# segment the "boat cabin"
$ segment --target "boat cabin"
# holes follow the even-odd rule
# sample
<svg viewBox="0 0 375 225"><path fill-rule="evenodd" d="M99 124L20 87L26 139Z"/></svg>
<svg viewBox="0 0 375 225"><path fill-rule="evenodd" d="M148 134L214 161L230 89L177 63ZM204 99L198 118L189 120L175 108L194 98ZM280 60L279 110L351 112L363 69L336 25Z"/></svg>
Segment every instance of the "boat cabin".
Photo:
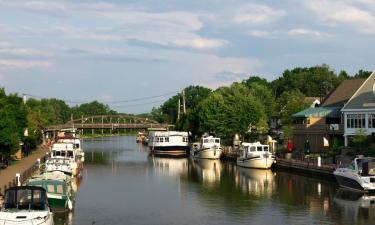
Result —
<svg viewBox="0 0 375 225"><path fill-rule="evenodd" d="M270 146L266 145L260 144L260 142L255 142L257 143L242 143L241 145L240 152L240 156L243 157L247 157L247 155L251 154L255 155L258 154L269 153L270 148L268 147Z"/></svg>
<svg viewBox="0 0 375 225"><path fill-rule="evenodd" d="M10 188L5 191L4 210L47 210L48 208L47 198L46 191L42 187L26 186L22 186L20 187L14 187Z"/></svg>
<svg viewBox="0 0 375 225"><path fill-rule="evenodd" d="M375 176L375 158L365 157L363 158L356 158L352 161L354 162L348 167L351 169L358 171L358 175L359 174L362 176Z"/></svg>
<svg viewBox="0 0 375 225"><path fill-rule="evenodd" d="M44 179L33 179L28 182L28 185L33 186L41 187L45 189L46 190L48 194L61 195L66 195L67 191L68 193L66 182L63 180Z"/></svg>
<svg viewBox="0 0 375 225"><path fill-rule="evenodd" d="M202 146L212 146L217 145L215 146L220 146L220 138L215 138L212 136L208 136L210 137L203 137L201 142Z"/></svg>

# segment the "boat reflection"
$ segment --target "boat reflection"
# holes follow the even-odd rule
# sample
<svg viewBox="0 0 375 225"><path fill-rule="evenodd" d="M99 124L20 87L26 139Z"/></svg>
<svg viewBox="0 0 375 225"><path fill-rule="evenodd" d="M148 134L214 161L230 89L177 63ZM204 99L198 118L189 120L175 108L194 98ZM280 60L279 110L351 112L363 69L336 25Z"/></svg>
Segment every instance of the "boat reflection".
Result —
<svg viewBox="0 0 375 225"><path fill-rule="evenodd" d="M276 188L275 177L274 173L270 170L252 169L237 167L236 170L236 185L242 189L246 193L258 196L270 196Z"/></svg>
<svg viewBox="0 0 375 225"><path fill-rule="evenodd" d="M354 192L341 188L337 192L334 198L334 202L337 207L339 207L343 217L350 219L354 219L355 222L357 222L359 218L366 218L370 220L375 221L375 195L369 195L359 192Z"/></svg>
<svg viewBox="0 0 375 225"><path fill-rule="evenodd" d="M216 182L219 182L221 177L221 173L223 168L222 164L220 160L202 159L191 159L192 167L197 173L199 177L201 177L203 181L203 183L208 184L212 184Z"/></svg>
<svg viewBox="0 0 375 225"><path fill-rule="evenodd" d="M160 157L153 155L150 154L148 157L149 162L151 163L153 167L155 172L158 173L165 175L174 176L185 174L187 174L188 168L188 159L186 158L180 158Z"/></svg>

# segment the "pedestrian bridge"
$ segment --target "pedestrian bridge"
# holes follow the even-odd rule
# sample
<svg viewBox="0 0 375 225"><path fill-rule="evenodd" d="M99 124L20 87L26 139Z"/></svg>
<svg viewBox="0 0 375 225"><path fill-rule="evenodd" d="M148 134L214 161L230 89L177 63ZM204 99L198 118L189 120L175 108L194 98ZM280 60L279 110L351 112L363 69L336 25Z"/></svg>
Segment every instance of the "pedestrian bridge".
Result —
<svg viewBox="0 0 375 225"><path fill-rule="evenodd" d="M77 119L73 119L64 124L53 125L46 127L45 132L55 132L64 129L69 129L73 128L79 130L91 130L93 134L95 130L101 130L102 134L106 130L110 130L111 133L114 130L146 130L150 129L157 130L166 130L173 125L158 123L157 121L146 118L120 114L114 115L101 115L87 116L83 116Z"/></svg>

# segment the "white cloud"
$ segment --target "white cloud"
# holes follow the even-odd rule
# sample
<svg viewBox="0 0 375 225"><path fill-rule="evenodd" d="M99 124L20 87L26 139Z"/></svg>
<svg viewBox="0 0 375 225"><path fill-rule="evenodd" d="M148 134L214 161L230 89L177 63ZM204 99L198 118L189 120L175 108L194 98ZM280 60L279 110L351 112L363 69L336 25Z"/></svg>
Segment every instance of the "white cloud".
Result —
<svg viewBox="0 0 375 225"><path fill-rule="evenodd" d="M264 30L252 30L247 32L247 34L250 36L258 38L274 38L275 32Z"/></svg>
<svg viewBox="0 0 375 225"><path fill-rule="evenodd" d="M29 0L25 1L21 0L14 0L10 1L0 1L0 5L7 7L15 8L31 12L42 13L46 13L52 15L65 15L67 11L67 5L62 2L55 1L41 0Z"/></svg>
<svg viewBox="0 0 375 225"><path fill-rule="evenodd" d="M43 51L34 49L26 48L5 47L2 47L0 42L0 54L4 55L19 56L49 56L52 54Z"/></svg>
<svg viewBox="0 0 375 225"><path fill-rule="evenodd" d="M324 32L316 31L318 30L313 30L305 28L293 28L295 29L290 29L287 33L289 36L296 37L302 36L305 37L324 38L327 38L331 36L330 34Z"/></svg>
<svg viewBox="0 0 375 225"><path fill-rule="evenodd" d="M21 69L40 68L47 68L52 66L52 64L51 63L47 61L37 60L27 60L9 59L0 59L0 68L11 69Z"/></svg>
<svg viewBox="0 0 375 225"><path fill-rule="evenodd" d="M343 25L350 25L353 29L357 29L363 33L375 33L375 17L372 13L361 8L360 5L354 3L363 3L363 1L341 1L333 0L335 1L321 0L316 0L314 1L307 1L304 3L306 7L317 15L323 22L327 23L332 26ZM367 0L367 4L369 3Z"/></svg>
<svg viewBox="0 0 375 225"><path fill-rule="evenodd" d="M274 9L266 5L261 4L249 3L249 4L242 6L239 12L234 16L233 20L237 23L257 24L261 24L268 23L278 20L280 17L284 16L286 12L284 10Z"/></svg>

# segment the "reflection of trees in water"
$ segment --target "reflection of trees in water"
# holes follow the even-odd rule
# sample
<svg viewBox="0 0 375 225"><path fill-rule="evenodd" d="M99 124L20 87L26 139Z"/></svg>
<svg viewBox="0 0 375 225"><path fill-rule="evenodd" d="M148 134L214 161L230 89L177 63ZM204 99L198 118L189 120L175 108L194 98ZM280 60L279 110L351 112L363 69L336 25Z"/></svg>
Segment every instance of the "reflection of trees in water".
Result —
<svg viewBox="0 0 375 225"><path fill-rule="evenodd" d="M73 213L71 212L54 212L54 225L72 225L73 219Z"/></svg>
<svg viewBox="0 0 375 225"><path fill-rule="evenodd" d="M93 165L107 165L109 164L119 156L119 152L112 151L110 152L85 152L85 160L84 164Z"/></svg>

